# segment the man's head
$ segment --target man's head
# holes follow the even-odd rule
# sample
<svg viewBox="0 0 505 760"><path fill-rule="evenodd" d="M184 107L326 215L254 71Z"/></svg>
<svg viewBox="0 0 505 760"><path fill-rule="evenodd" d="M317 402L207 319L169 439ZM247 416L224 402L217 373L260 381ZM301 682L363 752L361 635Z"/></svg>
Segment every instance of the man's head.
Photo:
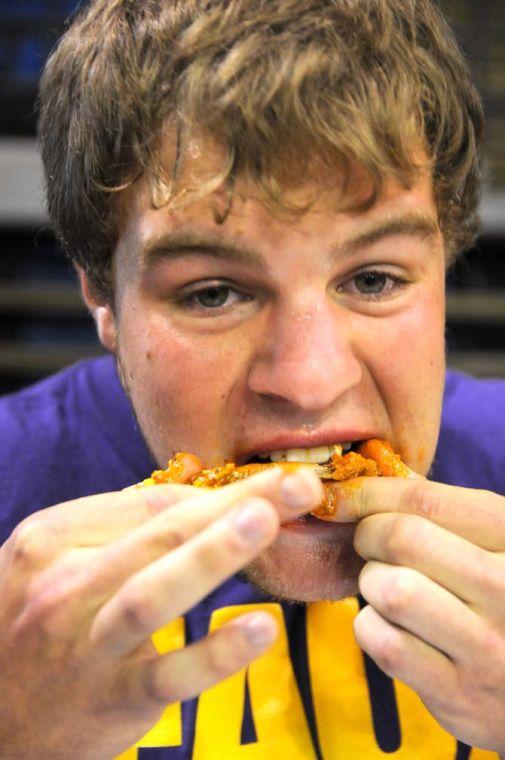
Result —
<svg viewBox="0 0 505 760"><path fill-rule="evenodd" d="M436 203L449 261L475 237L476 209L479 171L477 149L482 129L481 107L452 34L430 0L150 0L95 0L75 19L47 65L41 88L40 136L46 172L50 214L60 238L100 295L112 296L111 262L121 223L121 189L146 172L150 175L154 203L161 203L188 189L177 184L179 169L196 129L221 144L223 160L199 192L204 193L224 179L231 194L236 176L250 176L272 207L283 208L283 188L306 178L308 171L328 174L358 162L368 169L377 189L386 176L408 186L416 178L419 153L423 151L432 169ZM171 130L177 143L174 161L168 167L160 163L160 142L165 130Z"/></svg>
<svg viewBox="0 0 505 760"><path fill-rule="evenodd" d="M95 2L60 45L48 67L42 89L41 137L48 180L50 209L58 231L81 270L85 297L93 310L103 343L117 354L122 376L148 444L161 465L176 450L193 451L211 466L227 458L240 462L272 450L316 447L374 437L389 438L414 470L428 472L438 437L444 370L444 271L446 262L475 235L480 107L455 44L437 12L424 0L315 0L136 2ZM354 591L359 562L352 550L352 527L322 524L284 527L278 540L250 569L253 579L273 593L301 599L336 598Z"/></svg>

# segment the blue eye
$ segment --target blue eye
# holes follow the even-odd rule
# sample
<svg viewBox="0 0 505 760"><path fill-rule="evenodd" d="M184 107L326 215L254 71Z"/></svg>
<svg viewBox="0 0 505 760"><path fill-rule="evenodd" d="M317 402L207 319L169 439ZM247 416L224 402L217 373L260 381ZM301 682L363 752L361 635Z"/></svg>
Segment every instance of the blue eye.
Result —
<svg viewBox="0 0 505 760"><path fill-rule="evenodd" d="M367 271L356 275L353 279L356 287L359 292L366 295L377 295L383 292L387 285L387 281L393 279L382 272Z"/></svg>
<svg viewBox="0 0 505 760"><path fill-rule="evenodd" d="M212 286L198 292L193 295L194 300L200 305L205 308L212 309L221 307L225 305L229 297L231 288L224 286Z"/></svg>

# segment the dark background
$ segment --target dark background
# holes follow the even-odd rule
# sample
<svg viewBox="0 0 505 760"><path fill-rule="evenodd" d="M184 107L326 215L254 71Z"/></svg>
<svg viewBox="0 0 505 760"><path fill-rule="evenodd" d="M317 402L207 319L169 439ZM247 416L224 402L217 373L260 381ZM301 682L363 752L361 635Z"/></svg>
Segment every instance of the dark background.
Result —
<svg viewBox="0 0 505 760"><path fill-rule="evenodd" d="M42 65L77 4L74 0L0 0L0 393L11 391L83 357L101 353L90 317L86 313L77 290L73 270L60 251L47 226L43 208L41 170L34 143L37 83ZM483 96L488 119L485 192L482 208L483 232L476 249L468 253L448 278L448 331L449 363L478 375L505 376L505 112L505 3L501 0L446 0L439 3L446 12L464 47L478 87Z"/></svg>

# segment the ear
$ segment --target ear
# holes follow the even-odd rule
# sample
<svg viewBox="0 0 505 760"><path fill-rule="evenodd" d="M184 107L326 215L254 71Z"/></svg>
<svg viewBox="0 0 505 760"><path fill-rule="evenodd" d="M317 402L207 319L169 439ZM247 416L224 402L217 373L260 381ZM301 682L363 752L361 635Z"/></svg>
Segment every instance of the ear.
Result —
<svg viewBox="0 0 505 760"><path fill-rule="evenodd" d="M78 266L77 271L83 298L94 319L96 326L99 339L103 346L111 352L115 354L116 344L116 322L113 310L111 304L98 297L85 272Z"/></svg>

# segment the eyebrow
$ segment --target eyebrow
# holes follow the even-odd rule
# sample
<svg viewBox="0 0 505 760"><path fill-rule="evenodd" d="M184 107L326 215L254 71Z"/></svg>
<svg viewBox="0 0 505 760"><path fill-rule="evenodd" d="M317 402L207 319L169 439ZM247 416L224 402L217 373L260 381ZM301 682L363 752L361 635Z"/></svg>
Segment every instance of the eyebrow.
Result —
<svg viewBox="0 0 505 760"><path fill-rule="evenodd" d="M437 220L426 212L417 211L398 216L394 216L371 224L369 228L362 231L344 243L340 250L344 249L346 253L351 254L356 253L365 248L388 237L401 236L417 237L423 240L437 235L440 230Z"/></svg>
<svg viewBox="0 0 505 760"><path fill-rule="evenodd" d="M232 261L250 266L261 273L267 269L263 259L257 252L227 240L221 235L206 234L202 235L188 230L169 234L158 239L154 242L147 244L141 253L144 268L148 269L156 265L158 261L166 259L176 259L191 255L211 256L218 259Z"/></svg>
<svg viewBox="0 0 505 760"><path fill-rule="evenodd" d="M166 259L173 260L191 255L210 256L214 258L245 264L256 270L259 274L266 271L266 263L258 251L237 244L232 240L228 240L220 234L213 235L212 233L200 234L190 230L166 234L149 242L143 247L141 255L143 267L149 269L155 266L158 262ZM437 220L427 213L417 211L398 216L394 216L371 223L365 228L349 239L334 246L330 251L333 256L341 255L352 256L361 250L389 237L402 236L416 237L420 239L426 239L437 235L440 230Z"/></svg>

